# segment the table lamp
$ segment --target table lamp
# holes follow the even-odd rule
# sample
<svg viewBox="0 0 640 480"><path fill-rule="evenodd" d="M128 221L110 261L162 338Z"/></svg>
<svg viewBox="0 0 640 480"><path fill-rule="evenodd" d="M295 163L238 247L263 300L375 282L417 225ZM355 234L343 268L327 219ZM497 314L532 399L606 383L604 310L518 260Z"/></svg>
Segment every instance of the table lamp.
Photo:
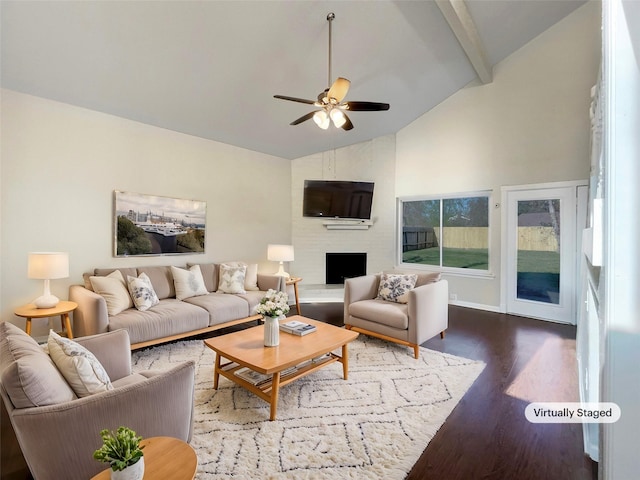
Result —
<svg viewBox="0 0 640 480"><path fill-rule="evenodd" d="M56 252L35 252L28 255L28 278L39 279L44 279L44 293L33 302L37 308L53 308L59 303L59 299L50 292L50 279L68 278L69 274L69 266L68 253Z"/></svg>
<svg viewBox="0 0 640 480"><path fill-rule="evenodd" d="M292 245L272 244L268 244L268 261L279 261L279 270L273 275L282 276L288 278L291 276L288 273L284 271L283 262L288 262L294 260L294 249Z"/></svg>

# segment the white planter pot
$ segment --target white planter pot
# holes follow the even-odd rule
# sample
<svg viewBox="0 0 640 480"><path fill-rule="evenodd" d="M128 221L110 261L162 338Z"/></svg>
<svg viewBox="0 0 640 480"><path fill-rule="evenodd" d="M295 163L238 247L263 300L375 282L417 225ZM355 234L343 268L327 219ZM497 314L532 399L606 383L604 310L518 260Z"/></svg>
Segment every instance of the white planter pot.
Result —
<svg viewBox="0 0 640 480"><path fill-rule="evenodd" d="M268 347L277 346L279 345L279 319L285 316L275 317L264 316L265 323L264 328L264 345Z"/></svg>
<svg viewBox="0 0 640 480"><path fill-rule="evenodd" d="M144 457L141 457L139 461L121 471L117 471L111 470L111 480L142 480L144 475Z"/></svg>

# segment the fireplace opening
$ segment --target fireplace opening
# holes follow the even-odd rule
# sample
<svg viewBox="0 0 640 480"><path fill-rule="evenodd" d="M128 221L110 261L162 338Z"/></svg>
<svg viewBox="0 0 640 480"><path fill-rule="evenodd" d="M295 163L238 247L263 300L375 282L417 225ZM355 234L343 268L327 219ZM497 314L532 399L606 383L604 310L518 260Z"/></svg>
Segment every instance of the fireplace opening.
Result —
<svg viewBox="0 0 640 480"><path fill-rule="evenodd" d="M326 253L326 284L344 284L345 279L366 275L367 257L367 253Z"/></svg>

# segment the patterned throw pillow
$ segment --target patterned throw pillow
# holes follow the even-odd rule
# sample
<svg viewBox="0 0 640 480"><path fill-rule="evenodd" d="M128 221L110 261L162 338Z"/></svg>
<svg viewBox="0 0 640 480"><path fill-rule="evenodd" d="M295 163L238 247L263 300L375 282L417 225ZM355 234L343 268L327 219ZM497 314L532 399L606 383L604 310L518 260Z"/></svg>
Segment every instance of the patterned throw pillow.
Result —
<svg viewBox="0 0 640 480"><path fill-rule="evenodd" d="M246 268L244 286L245 291L258 291L260 290L257 284L258 264L247 264L243 262L235 261L225 261L220 264L223 265L233 267L240 267L245 266Z"/></svg>
<svg viewBox="0 0 640 480"><path fill-rule="evenodd" d="M409 291L413 289L416 283L418 275L414 274L388 274L382 273L378 293L378 299L400 303L408 303Z"/></svg>
<svg viewBox="0 0 640 480"><path fill-rule="evenodd" d="M176 292L176 299L181 300L196 296L208 294L199 265L194 265L187 270L171 266L172 273Z"/></svg>
<svg viewBox="0 0 640 480"><path fill-rule="evenodd" d="M244 265L233 266L225 264L221 264L220 267L219 283L218 292L222 293L239 294L245 294L246 292L244 285L245 283L245 278L247 267Z"/></svg>
<svg viewBox="0 0 640 480"><path fill-rule="evenodd" d="M72 340L60 336L51 329L47 343L50 356L77 396L83 397L114 388L107 373L102 365L90 351Z"/></svg>
<svg viewBox="0 0 640 480"><path fill-rule="evenodd" d="M138 310L145 311L159 303L158 297L153 287L150 279L146 273L142 272L137 278L132 276L127 276L127 280L128 288L135 306Z"/></svg>

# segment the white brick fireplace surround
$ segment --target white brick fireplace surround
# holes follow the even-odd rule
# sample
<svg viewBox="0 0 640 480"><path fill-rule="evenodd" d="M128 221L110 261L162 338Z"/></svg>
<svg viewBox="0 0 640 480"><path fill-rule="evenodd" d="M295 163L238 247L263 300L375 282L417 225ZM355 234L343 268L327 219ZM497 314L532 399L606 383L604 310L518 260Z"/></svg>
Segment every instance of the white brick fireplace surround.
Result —
<svg viewBox="0 0 640 480"><path fill-rule="evenodd" d="M358 253L363 252L367 254L367 274L394 267L395 197L395 135L388 135L371 141L294 160L292 164L292 240L295 250L295 261L290 263L288 270L292 275L302 277L303 281L299 285L301 302L332 301L343 301L343 285L325 285L326 253ZM375 182L372 210L372 225L367 229L328 229L324 224L327 219L302 217L302 209L304 181L308 179L370 181Z"/></svg>

